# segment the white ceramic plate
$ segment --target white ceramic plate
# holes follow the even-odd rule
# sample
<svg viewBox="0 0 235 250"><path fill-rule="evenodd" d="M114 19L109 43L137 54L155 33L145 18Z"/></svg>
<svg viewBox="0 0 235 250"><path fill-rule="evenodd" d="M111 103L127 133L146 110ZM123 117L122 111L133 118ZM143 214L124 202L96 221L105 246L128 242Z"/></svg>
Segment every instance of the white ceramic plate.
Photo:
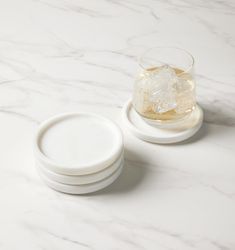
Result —
<svg viewBox="0 0 235 250"><path fill-rule="evenodd" d="M125 125L129 130L132 133L137 137L143 140L148 141L153 143L166 144L174 143L182 141L187 139L194 135L200 128L202 124L203 120L203 112L201 108L197 105L193 112L189 115L187 119L184 120L184 122L178 125L178 128L172 129L167 129L159 128L155 126L152 126L142 119L140 115L134 110L130 99L123 108L122 114Z"/></svg>
<svg viewBox="0 0 235 250"><path fill-rule="evenodd" d="M42 165L42 163L36 162L36 165L42 173L50 179L57 182L70 185L79 185L92 183L103 180L104 179L112 174L122 165L123 165L123 154L121 154L121 156L110 166L98 172L92 174L82 175L64 175L53 172Z"/></svg>
<svg viewBox="0 0 235 250"><path fill-rule="evenodd" d="M61 192L71 194L85 194L94 192L102 189L108 186L114 182L119 176L121 173L123 166L122 164L112 175L108 177L101 181L90 184L80 185L68 185L57 182L54 181L50 179L42 173L41 172L39 173L44 182L50 187L55 190Z"/></svg>
<svg viewBox="0 0 235 250"><path fill-rule="evenodd" d="M70 175L79 175L95 173L104 169L114 163L120 155L123 149L123 143L122 134L117 125L108 119L94 114L84 113L68 113L55 116L42 123L37 131L34 146L35 158L51 171L61 174Z"/></svg>

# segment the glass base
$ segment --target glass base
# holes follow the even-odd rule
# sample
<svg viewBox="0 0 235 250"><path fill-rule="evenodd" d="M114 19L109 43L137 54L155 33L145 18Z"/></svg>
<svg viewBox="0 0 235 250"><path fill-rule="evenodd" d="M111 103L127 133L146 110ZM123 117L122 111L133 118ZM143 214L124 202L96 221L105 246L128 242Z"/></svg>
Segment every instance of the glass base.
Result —
<svg viewBox="0 0 235 250"><path fill-rule="evenodd" d="M191 115L193 112L195 108L195 106L191 111L187 113L182 117L177 119L169 120L156 120L147 118L143 116L136 111L145 122L154 127L161 128L170 129L174 129L181 126L181 124L186 122L189 118L190 120Z"/></svg>

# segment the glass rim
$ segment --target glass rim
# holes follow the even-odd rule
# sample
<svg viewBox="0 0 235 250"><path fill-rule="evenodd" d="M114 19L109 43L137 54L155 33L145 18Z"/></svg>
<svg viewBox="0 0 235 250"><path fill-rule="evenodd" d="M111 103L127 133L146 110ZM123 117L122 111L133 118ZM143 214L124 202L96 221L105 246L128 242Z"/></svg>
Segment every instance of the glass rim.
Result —
<svg viewBox="0 0 235 250"><path fill-rule="evenodd" d="M186 50L179 47L171 46L154 46L156 47L152 47L145 50L138 58L138 63L141 68L145 70L148 68L144 67L143 63L141 63L141 62L144 57L144 55L145 55L150 51L156 49L175 49L184 53L188 56L189 59L190 57L191 62L189 66L184 70L181 71L184 71L176 75L179 75L187 73L193 68L195 62L194 58L191 53Z"/></svg>

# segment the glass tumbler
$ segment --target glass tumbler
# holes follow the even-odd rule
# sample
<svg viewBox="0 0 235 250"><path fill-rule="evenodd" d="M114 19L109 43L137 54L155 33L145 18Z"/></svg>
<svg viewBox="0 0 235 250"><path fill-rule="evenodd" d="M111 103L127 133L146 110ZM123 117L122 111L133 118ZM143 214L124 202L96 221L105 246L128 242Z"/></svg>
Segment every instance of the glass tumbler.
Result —
<svg viewBox="0 0 235 250"><path fill-rule="evenodd" d="M193 73L194 63L194 59L190 53L182 49L171 47L155 47L150 49L149 49L143 54L139 60L140 71L135 80L132 103L134 108L139 115L149 123L157 125L171 124L186 118L194 109L196 104L195 91L195 83Z"/></svg>

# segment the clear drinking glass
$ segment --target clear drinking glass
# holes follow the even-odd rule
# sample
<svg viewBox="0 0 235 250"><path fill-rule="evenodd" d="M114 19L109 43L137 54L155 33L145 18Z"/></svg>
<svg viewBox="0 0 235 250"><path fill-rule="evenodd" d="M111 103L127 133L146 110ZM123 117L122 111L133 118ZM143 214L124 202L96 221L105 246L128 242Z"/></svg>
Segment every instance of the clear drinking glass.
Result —
<svg viewBox="0 0 235 250"><path fill-rule="evenodd" d="M148 122L157 125L162 125L177 122L187 117L194 109L196 104L195 91L195 83L193 75L194 60L191 54L182 49L171 47L155 47L146 51L139 60L140 72L137 77L134 86L133 98L132 102L134 107L138 114Z"/></svg>

